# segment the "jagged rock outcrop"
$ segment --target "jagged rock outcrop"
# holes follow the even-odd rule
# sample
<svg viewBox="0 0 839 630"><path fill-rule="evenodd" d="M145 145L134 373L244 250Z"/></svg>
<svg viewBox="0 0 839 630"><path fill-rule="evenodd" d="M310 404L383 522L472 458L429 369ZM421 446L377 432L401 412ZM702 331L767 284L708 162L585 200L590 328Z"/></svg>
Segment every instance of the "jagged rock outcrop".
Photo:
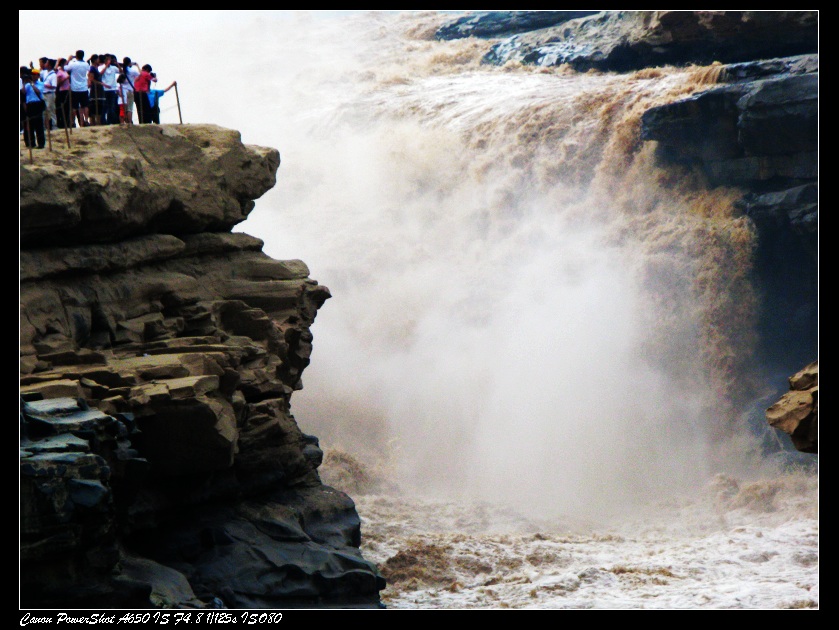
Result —
<svg viewBox="0 0 839 630"><path fill-rule="evenodd" d="M247 216L257 199L273 185L280 159L277 150L243 145L237 132L209 125L157 126L76 128L70 149L62 145L21 159L20 347L21 435L21 606L35 608L377 606L384 581L376 567L360 554L360 521L350 497L321 483L317 470L323 458L317 438L302 433L290 412L290 400L310 359L314 316L330 295L300 260L277 261L262 253L262 240L229 230Z"/></svg>
<svg viewBox="0 0 839 630"><path fill-rule="evenodd" d="M796 448L800 451L807 453L818 453L818 360L806 366L789 379L790 391L785 394L775 403L766 410L766 419L770 425L788 434Z"/></svg>
<svg viewBox="0 0 839 630"><path fill-rule="evenodd" d="M580 71L595 70L624 72L651 66L695 64L705 65L715 61L729 63L818 52L818 11L672 11L606 11L565 22L560 25L516 35L498 43L484 56L484 62L499 65L510 61L547 66L567 64Z"/></svg>
<svg viewBox="0 0 839 630"><path fill-rule="evenodd" d="M487 11L467 15L456 19L440 27L435 34L437 40L449 40L469 37L492 38L554 26L578 18L598 13L598 11Z"/></svg>

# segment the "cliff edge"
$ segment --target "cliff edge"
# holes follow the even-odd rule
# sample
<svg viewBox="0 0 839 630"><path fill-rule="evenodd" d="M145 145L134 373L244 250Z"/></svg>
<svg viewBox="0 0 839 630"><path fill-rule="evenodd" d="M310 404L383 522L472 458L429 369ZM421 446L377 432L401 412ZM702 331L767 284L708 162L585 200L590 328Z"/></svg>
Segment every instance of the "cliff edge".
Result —
<svg viewBox="0 0 839 630"><path fill-rule="evenodd" d="M384 581L376 567L360 554L360 521L351 497L322 483L317 471L323 456L316 437L302 433L290 412L290 400L309 362L315 313L331 295L299 260L276 261L262 252L262 240L230 230L247 217L255 201L274 185L281 157L275 149L244 145L238 132L211 125L74 128L68 148L63 137L53 137L53 150L20 153L20 569L22 608L256 608L377 606Z"/></svg>

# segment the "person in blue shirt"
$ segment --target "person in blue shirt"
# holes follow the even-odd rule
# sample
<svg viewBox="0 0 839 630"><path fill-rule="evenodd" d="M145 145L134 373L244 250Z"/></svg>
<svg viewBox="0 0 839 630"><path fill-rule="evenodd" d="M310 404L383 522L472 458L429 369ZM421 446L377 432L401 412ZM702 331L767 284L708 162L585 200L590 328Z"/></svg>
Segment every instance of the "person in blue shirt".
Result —
<svg viewBox="0 0 839 630"><path fill-rule="evenodd" d="M21 99L25 110L24 141L25 146L33 148L43 149L46 143L44 117L46 106L43 96L42 87L36 83L29 69L21 68L21 75L22 86L21 91Z"/></svg>
<svg viewBox="0 0 839 630"><path fill-rule="evenodd" d="M164 94L177 85L177 81L173 81L169 86L162 90L158 89L150 89L148 93L149 98L150 110L149 122L157 124L160 124L160 100Z"/></svg>

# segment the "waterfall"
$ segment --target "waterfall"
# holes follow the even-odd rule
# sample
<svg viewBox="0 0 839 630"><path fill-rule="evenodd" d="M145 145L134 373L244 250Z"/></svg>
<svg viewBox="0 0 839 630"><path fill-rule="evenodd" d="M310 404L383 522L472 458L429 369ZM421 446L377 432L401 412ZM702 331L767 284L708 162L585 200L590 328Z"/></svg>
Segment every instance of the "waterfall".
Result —
<svg viewBox="0 0 839 630"><path fill-rule="evenodd" d="M561 68L480 65L489 43L472 39L439 43L429 37L437 15L368 14L338 23L314 21L276 37L260 55L294 71L256 88L264 105L263 131L277 133L283 160L276 185L240 229L265 239L265 251L276 258L301 258L333 294L316 321L313 361L292 404L298 422L323 442L389 460L400 483L427 493L484 498L585 515L611 510L693 484L721 465L719 443L737 432L734 407L748 376L755 299L748 278L754 234L733 207L736 191L706 188L697 173L656 167L653 148L639 141L640 116L647 108L707 89L708 68L660 68L625 74L572 72ZM307 47L298 34L315 30L318 48Z"/></svg>

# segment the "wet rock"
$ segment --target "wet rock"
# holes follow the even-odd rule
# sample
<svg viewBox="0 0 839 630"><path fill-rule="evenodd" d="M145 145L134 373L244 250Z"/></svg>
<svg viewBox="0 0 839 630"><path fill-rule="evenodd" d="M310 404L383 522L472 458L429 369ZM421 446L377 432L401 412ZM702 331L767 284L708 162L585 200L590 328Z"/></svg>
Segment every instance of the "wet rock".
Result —
<svg viewBox="0 0 839 630"><path fill-rule="evenodd" d="M818 11L679 11L604 11L569 21L560 25L516 35L495 45L484 58L483 62L499 65L512 61L545 66L567 64L579 71L595 70L623 72L664 65L709 64L713 62L732 63L818 52Z"/></svg>
<svg viewBox="0 0 839 630"><path fill-rule="evenodd" d="M697 162L704 164L712 185L733 184L744 186L757 186L771 181L784 180L789 185L816 178L816 164L809 158L816 150L818 126L818 73L782 76L712 88L693 97L647 110L642 119L642 139L657 141L665 161Z"/></svg>
<svg viewBox="0 0 839 630"><path fill-rule="evenodd" d="M435 34L437 40L451 40L469 37L492 38L554 26L565 22L569 20L598 13L597 11L490 11L476 13L460 17L440 27Z"/></svg>

